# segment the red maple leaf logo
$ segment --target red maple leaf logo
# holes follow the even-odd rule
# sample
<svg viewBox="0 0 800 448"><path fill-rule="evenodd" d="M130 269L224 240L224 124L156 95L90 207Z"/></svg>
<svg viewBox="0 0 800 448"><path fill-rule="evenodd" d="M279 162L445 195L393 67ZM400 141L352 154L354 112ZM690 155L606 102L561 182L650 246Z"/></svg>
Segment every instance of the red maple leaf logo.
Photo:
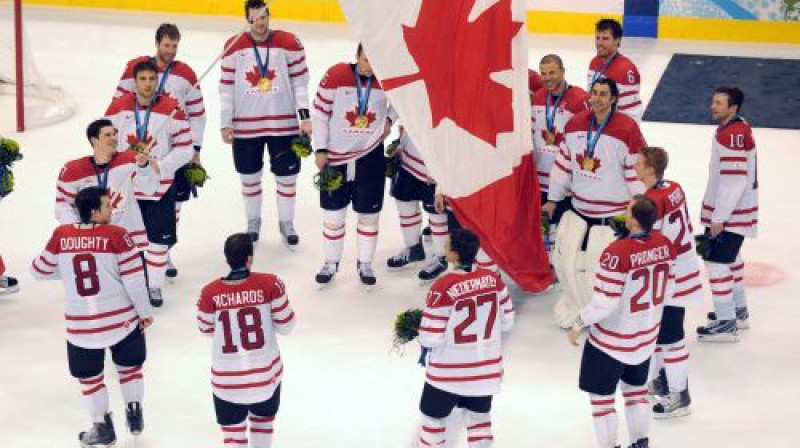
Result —
<svg viewBox="0 0 800 448"><path fill-rule="evenodd" d="M590 171L595 174L597 170L601 165L601 160L596 157L592 157L593 161L591 164L591 170L585 169L587 168L584 164L584 160L586 160L586 156L583 154L577 154L576 160L581 170L586 171Z"/></svg>
<svg viewBox="0 0 800 448"><path fill-rule="evenodd" d="M557 131L556 131L554 135L555 139L553 145L557 146L561 146L559 145L564 142L564 134ZM547 141L547 135L548 133L546 129L542 129L541 132L541 137L546 143Z"/></svg>
<svg viewBox="0 0 800 448"><path fill-rule="evenodd" d="M106 192L108 196L108 197L113 199L111 203L109 205L112 210L113 211L117 211L123 199L122 194L116 194L111 191L111 189L107 189Z"/></svg>
<svg viewBox="0 0 800 448"><path fill-rule="evenodd" d="M153 136L148 132L146 138L142 141L139 140L136 134L128 134L127 139L126 139L129 146L130 147L140 144L144 146L145 148L155 146L157 142L153 142ZM152 146L150 145L152 141Z"/></svg>
<svg viewBox="0 0 800 448"><path fill-rule="evenodd" d="M257 87L259 81L262 77L258 66L253 66L250 71L246 72L245 77L252 87ZM274 69L268 69L266 77L271 81L275 79L276 73Z"/></svg>
<svg viewBox="0 0 800 448"><path fill-rule="evenodd" d="M512 41L524 24L512 20L511 0L501 0L481 13L472 23L468 20L477 0L444 1L440 0L424 0L415 27L403 26L404 38L410 54L419 68L419 73L382 80L384 90L391 90L420 80L424 82L430 103L433 128L437 127L444 118L449 118L469 133L495 146L498 133L514 131L514 121L511 89L491 79L490 74L512 69Z"/></svg>
<svg viewBox="0 0 800 448"><path fill-rule="evenodd" d="M358 111L358 107L355 108L346 112L345 117L349 122L351 127L357 127L356 120L359 115ZM371 127L372 123L374 123L376 119L376 114L368 110L365 115L367 119L367 124L366 128Z"/></svg>

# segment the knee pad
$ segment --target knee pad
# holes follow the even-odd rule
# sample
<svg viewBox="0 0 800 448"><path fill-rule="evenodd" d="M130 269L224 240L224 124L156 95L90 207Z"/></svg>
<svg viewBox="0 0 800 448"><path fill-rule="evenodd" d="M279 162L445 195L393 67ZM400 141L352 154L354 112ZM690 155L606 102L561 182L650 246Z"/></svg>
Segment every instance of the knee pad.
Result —
<svg viewBox="0 0 800 448"><path fill-rule="evenodd" d="M379 219L379 213L372 213L368 214L364 213L358 213L358 224L364 226L377 226Z"/></svg>
<svg viewBox="0 0 800 448"><path fill-rule="evenodd" d="M345 226L347 210L344 208L336 210L323 210L323 223L324 227L333 230L341 229Z"/></svg>

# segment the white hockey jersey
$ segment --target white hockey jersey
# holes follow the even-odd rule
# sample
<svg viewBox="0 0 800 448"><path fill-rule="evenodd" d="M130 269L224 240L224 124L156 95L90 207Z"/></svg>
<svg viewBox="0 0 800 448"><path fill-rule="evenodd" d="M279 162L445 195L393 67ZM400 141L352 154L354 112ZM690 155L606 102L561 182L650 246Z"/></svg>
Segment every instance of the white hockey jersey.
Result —
<svg viewBox="0 0 800 448"><path fill-rule="evenodd" d="M166 82L164 85L162 95L168 95L177 100L181 108L186 112L191 130L193 146L202 146L206 120L206 116L203 95L195 72L188 64L175 60L170 66L158 67L158 86L162 84L165 75L169 69ZM135 85L133 75L133 69L138 63L150 60L156 65L153 57L147 56L142 56L133 59L128 62L118 84L114 97L117 98L127 93L135 93Z"/></svg>
<svg viewBox="0 0 800 448"><path fill-rule="evenodd" d="M309 76L304 48L298 38L286 31L271 30L267 41L256 43L249 33L233 35L226 43L226 48L230 45L221 62L221 75L219 88L221 104L221 128L234 128L234 137L239 138L294 135L299 133L298 110L309 109L308 88ZM266 64L266 76L269 86L263 90L258 87L262 77L256 55L256 48L263 64Z"/></svg>
<svg viewBox="0 0 800 448"><path fill-rule="evenodd" d="M541 192L547 193L549 188L549 181L550 173L559 151L559 147L564 140L564 132L566 124L575 114L589 109L588 101L589 95L579 87L566 85L566 91L559 97L553 96L544 88L538 90L532 97L532 138L534 147L538 178ZM548 129L547 122L547 109L548 98L553 116L553 129Z"/></svg>
<svg viewBox="0 0 800 448"><path fill-rule="evenodd" d="M617 52L608 66L600 57L596 56L590 62L587 78L588 78L588 90L590 93L592 83L599 77L606 77L616 82L619 92L619 97L617 100L617 107L619 111L629 116L639 122L641 122L644 109L640 94L641 86L641 78L638 70L635 64L629 58Z"/></svg>
<svg viewBox="0 0 800 448"><path fill-rule="evenodd" d="M451 272L441 277L433 284L427 297L419 332L419 341L422 346L431 349L427 364L426 381L436 388L462 396L485 396L499 393L503 372L502 333L511 330L514 322L514 308L505 285L497 274L485 269L478 269L472 272Z"/></svg>
<svg viewBox="0 0 800 448"><path fill-rule="evenodd" d="M665 305L681 307L691 304L701 303L703 299L702 280L700 276L700 260L696 253L693 231L687 205L686 196L680 185L676 182L664 180L644 193L656 203L658 219L652 228L658 230L672 242L676 249L677 255L675 266L675 293L666 298Z"/></svg>
<svg viewBox="0 0 800 448"><path fill-rule="evenodd" d="M580 320L590 328L588 341L610 356L627 365L638 365L650 357L654 351L660 327L664 300L673 293L675 276L674 269L676 250L670 241L658 231L654 231L642 238L630 237L612 242L601 256L595 278L594 291L590 302L580 313Z"/></svg>
<svg viewBox="0 0 800 448"><path fill-rule="evenodd" d="M198 304L198 327L202 333L213 335L212 385L214 394L221 399L234 403L249 404L261 402L270 398L282 380L283 368L276 333L289 334L295 323L295 315L290 304L283 282L275 275L263 273L252 273L244 279L231 281L220 279L204 286Z"/></svg>
<svg viewBox="0 0 800 448"><path fill-rule="evenodd" d="M701 216L701 223L706 226L710 226L712 222L722 222L726 231L739 234L749 238L756 237L758 228L758 185L756 148L750 125L742 118L736 117L725 125L718 128L713 142L708 181L703 201Z"/></svg>
<svg viewBox="0 0 800 448"><path fill-rule="evenodd" d="M159 201L174 181L175 171L190 162L194 155L190 128L185 114L175 99L169 96L162 96L153 106L148 121L146 117L147 107L139 106L139 119L142 124L147 121L146 136L141 142L138 137L135 114L136 94L128 93L114 100L106 112L106 118L112 121L119 134L118 151L125 151L132 145L140 143L151 147L151 155L157 158L160 172L160 181L158 189L152 195L138 189L135 194L137 199Z"/></svg>
<svg viewBox="0 0 800 448"><path fill-rule="evenodd" d="M360 117L356 83L355 64L340 63L333 66L327 71L318 88L311 113L313 128L312 138L314 149L328 149L328 164L333 165L341 165L357 160L370 152L383 142L386 120L394 121L396 117L390 107L386 96L377 78L373 77L365 114ZM358 75L364 95L367 89L367 79Z"/></svg>
<svg viewBox="0 0 800 448"><path fill-rule="evenodd" d="M429 175L427 168L421 153L409 136L407 132L403 131L400 134L400 145L401 151L399 156L402 168L422 182L431 183L436 183Z"/></svg>
<svg viewBox="0 0 800 448"><path fill-rule="evenodd" d="M65 312L67 340L74 345L89 349L107 348L124 339L138 324L140 319L150 318L153 314L146 285L142 255L123 228L113 225L62 225L57 227L41 255L33 260L31 271L34 277L41 279L62 279L65 291Z"/></svg>
<svg viewBox="0 0 800 448"><path fill-rule="evenodd" d="M624 114L614 113L609 120L605 129L598 139L592 158L587 155L587 135L593 120L593 113L589 110L577 114L570 119L565 128L565 138L550 174L548 199L552 201L561 201L571 190L573 207L582 215L592 218L603 218L610 217L623 213L633 195L644 193L645 187L637 178L635 172L635 164L639 153L646 143L636 122ZM592 131L596 136L596 128Z"/></svg>
<svg viewBox="0 0 800 448"><path fill-rule="evenodd" d="M88 187L98 187L104 182L109 195L109 200L113 198L111 223L122 227L128 232L138 250L146 250L148 241L140 209L134 197L134 189L152 195L159 187L159 176L150 165L141 169L136 165L135 153L131 151L117 153L106 167L96 166L91 155L67 162L60 172L57 184L55 207L55 218L62 224L73 224L81 222L74 204L78 192Z"/></svg>

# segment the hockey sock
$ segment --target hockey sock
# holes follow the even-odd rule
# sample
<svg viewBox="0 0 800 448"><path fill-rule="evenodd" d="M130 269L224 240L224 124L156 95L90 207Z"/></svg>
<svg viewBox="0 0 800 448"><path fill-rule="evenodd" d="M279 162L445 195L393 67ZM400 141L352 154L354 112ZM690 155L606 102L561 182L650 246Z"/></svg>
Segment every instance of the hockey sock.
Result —
<svg viewBox="0 0 800 448"><path fill-rule="evenodd" d="M599 448L614 448L617 444L618 419L614 405L615 399L613 395L609 395L605 396L601 395L590 394L590 398L596 438Z"/></svg>
<svg viewBox="0 0 800 448"><path fill-rule="evenodd" d="M476 258L476 262L477 266L481 268L490 270L496 273L498 272L498 267L485 251L481 248L478 252Z"/></svg>
<svg viewBox="0 0 800 448"><path fill-rule="evenodd" d="M650 362L649 378L652 379L657 378L661 369L664 368L664 345L657 345Z"/></svg>
<svg viewBox="0 0 800 448"><path fill-rule="evenodd" d="M161 288L164 284L169 255L168 252L169 248L167 245L157 244L151 242L147 250L146 254L148 277L148 284L150 288L155 289Z"/></svg>
<svg viewBox="0 0 800 448"><path fill-rule="evenodd" d="M376 248L378 233L378 226L379 214L375 213L371 214L358 213L357 241L358 253L358 262L371 263L373 259ZM419 230L416 237L419 238Z"/></svg>
<svg viewBox="0 0 800 448"><path fill-rule="evenodd" d="M252 414L249 416L250 426L250 448L270 448L272 445L274 416L268 417L260 417Z"/></svg>
<svg viewBox="0 0 800 448"><path fill-rule="evenodd" d="M738 255L735 261L730 267L732 274L734 283L733 286L733 299L735 308L742 308L747 307L747 302L743 280L744 278L744 262L740 255Z"/></svg>
<svg viewBox="0 0 800 448"><path fill-rule="evenodd" d="M422 219L418 201L405 201L395 200L405 247L410 247L419 243Z"/></svg>
<svg viewBox="0 0 800 448"><path fill-rule="evenodd" d="M465 417L467 426L468 448L490 448L493 444L493 438L491 426L491 420L490 413L478 413L466 410Z"/></svg>
<svg viewBox="0 0 800 448"><path fill-rule="evenodd" d="M224 438L223 443L226 448L248 448L247 430L246 421L237 425L221 426Z"/></svg>
<svg viewBox="0 0 800 448"><path fill-rule="evenodd" d="M262 175L262 171L251 174L240 174L240 178L242 183L242 192L246 218L248 221L252 219L260 219L261 215L262 199L262 187L261 183Z"/></svg>
<svg viewBox="0 0 800 448"><path fill-rule="evenodd" d="M621 388L625 402L626 418L628 429L629 437L631 441L636 441L642 438L648 437L650 422L652 418L652 406L646 398L647 394L647 389L643 386L633 386L621 381Z"/></svg>
<svg viewBox="0 0 800 448"><path fill-rule="evenodd" d="M434 255L440 257L445 255L445 248L448 235L448 223L446 213L440 214L429 214L429 222L431 230L431 236L434 249Z"/></svg>
<svg viewBox="0 0 800 448"><path fill-rule="evenodd" d="M130 367L115 365L117 371L119 376L119 380L122 393L125 403L138 402L142 402L144 389L143 384L143 376L142 365Z"/></svg>
<svg viewBox="0 0 800 448"><path fill-rule="evenodd" d="M81 389L82 395L86 398L92 420L96 423L100 423L104 422L104 417L109 408L109 402L108 393L104 383L104 374L102 373L92 377L78 379Z"/></svg>
<svg viewBox="0 0 800 448"><path fill-rule="evenodd" d="M733 290L733 278L729 264L725 264L710 262L706 262L706 266L708 273L716 316L718 320L730 320L735 319L735 313L732 290Z"/></svg>
<svg viewBox="0 0 800 448"><path fill-rule="evenodd" d="M684 340L675 343L662 346L663 348L663 354L664 366L670 391L671 393L680 392L686 389L688 384L688 374L689 352Z"/></svg>
<svg viewBox="0 0 800 448"><path fill-rule="evenodd" d="M276 195L278 215L280 221L293 221L295 216L296 183L297 175L292 175L290 176L276 176Z"/></svg>
<svg viewBox="0 0 800 448"><path fill-rule="evenodd" d="M340 209L331 211L327 210L323 210L323 250L326 262L331 262L338 263L341 258L344 243L345 229L346 209Z"/></svg>
<svg viewBox="0 0 800 448"><path fill-rule="evenodd" d="M438 447L443 447L445 444L445 433L446 429L443 419L434 419L423 414L422 419L422 424L420 433L419 448Z"/></svg>

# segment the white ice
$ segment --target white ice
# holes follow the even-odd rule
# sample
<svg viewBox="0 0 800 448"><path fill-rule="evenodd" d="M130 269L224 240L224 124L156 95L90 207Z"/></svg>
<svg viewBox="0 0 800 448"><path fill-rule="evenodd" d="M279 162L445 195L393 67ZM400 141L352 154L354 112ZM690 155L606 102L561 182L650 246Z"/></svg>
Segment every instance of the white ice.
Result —
<svg viewBox="0 0 800 448"><path fill-rule="evenodd" d="M26 158L16 166L17 190L0 205L0 250L11 272L21 279L21 293L0 298L0 445L18 448L77 447L77 432L90 424L75 381L67 374L60 284L34 281L27 272L30 261L42 248L55 224L53 213L55 179L64 161L90 153L83 131L88 122L104 113L124 64L130 57L153 53L153 31L162 21L175 21L184 33L178 56L200 72L221 49L225 40L245 24L236 19L29 7L26 17L37 65L49 79L61 85L77 99L80 110L70 121L15 135L9 99L2 101L0 132L20 140ZM322 264L320 217L311 161L306 161L299 183L297 227L302 239L297 253L289 253L278 241L274 199L266 195L262 238L257 247L255 268L275 272L285 279L299 321L294 333L279 340L286 367L281 409L276 424L275 447L408 447L414 438L424 372L415 364L418 352L410 345L404 357L391 352L391 324L398 311L422 305L426 290L418 285L413 271L392 274L383 268L385 260L402 246L395 208L387 194L375 264L381 288L369 294L361 290L355 273L355 231L349 230L341 271L329 289L318 292L312 277ZM800 327L796 319L800 312L796 225L800 220L800 210L795 190L800 169L800 131L757 129L761 186L760 237L744 244L745 260L785 274L782 282L748 290L753 324L737 345L700 345L691 337L711 303L690 310L687 317L691 363L692 415L681 420L652 422L651 441L657 447L800 447L797 407L800 400ZM210 447L223 445L214 419L209 380L210 342L195 330L194 306L201 286L226 272L221 249L225 236L245 228L238 182L229 148L219 138L218 68L203 82L208 120L203 158L212 177L199 198L185 206L174 258L181 272L176 284L165 287L166 302L148 335L149 352L146 367L145 430L138 447ZM556 294L534 296L514 291L518 320L506 343L506 374L503 390L494 402L493 423L497 447L580 447L595 446L588 398L576 386L581 351L571 347L550 316ZM648 143L666 146L672 156L668 177L683 183L696 221L706 177L713 126L643 123ZM673 52L797 58L799 46L625 39L623 48L642 70L644 98L648 101ZM346 26L287 22L274 25L297 33L306 45L312 80L311 94L327 66L354 58L355 40ZM533 35L530 42L532 62L548 52L560 53L566 62L568 79L581 86L593 48L591 37ZM133 446L124 428L124 416L113 372L108 381L121 446ZM621 444L627 441L626 428L620 423Z"/></svg>

